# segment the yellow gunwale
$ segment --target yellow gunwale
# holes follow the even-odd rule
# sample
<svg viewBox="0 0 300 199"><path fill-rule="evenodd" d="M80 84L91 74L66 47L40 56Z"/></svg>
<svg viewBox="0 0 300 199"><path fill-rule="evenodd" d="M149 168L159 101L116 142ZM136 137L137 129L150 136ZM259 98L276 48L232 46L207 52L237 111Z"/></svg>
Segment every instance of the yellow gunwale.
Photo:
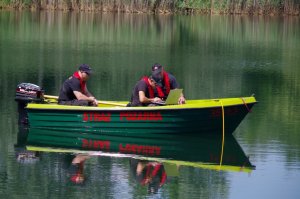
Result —
<svg viewBox="0 0 300 199"><path fill-rule="evenodd" d="M257 102L254 96L250 97L225 98L215 99L210 99L192 100L188 100L187 99L186 104L180 105L157 106L149 107L126 107L111 105L104 104L100 104L96 107L79 106L75 106L59 105L53 101L50 103L39 104L33 103L29 103L26 108L29 109L35 109L58 110L88 110L92 111L101 110L163 110L186 109L198 109L203 108L220 107L223 105L224 107L228 106L241 105L247 104L258 103ZM126 104L129 102L121 101L107 101L109 102L122 104Z"/></svg>

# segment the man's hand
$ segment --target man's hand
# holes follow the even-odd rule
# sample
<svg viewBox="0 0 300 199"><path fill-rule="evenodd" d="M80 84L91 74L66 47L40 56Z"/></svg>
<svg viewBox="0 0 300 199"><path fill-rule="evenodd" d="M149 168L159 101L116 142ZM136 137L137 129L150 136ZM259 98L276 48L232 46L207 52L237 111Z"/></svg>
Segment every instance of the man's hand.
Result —
<svg viewBox="0 0 300 199"><path fill-rule="evenodd" d="M154 98L153 98L152 102L155 102L153 103L157 102L161 102L163 100L160 98L156 97Z"/></svg>
<svg viewBox="0 0 300 199"><path fill-rule="evenodd" d="M93 105L96 106L98 105L98 102L95 97L91 96L89 98L88 96L90 103L91 101Z"/></svg>
<svg viewBox="0 0 300 199"><path fill-rule="evenodd" d="M185 96L181 96L178 101L178 104L185 104L185 100L186 101L184 97Z"/></svg>
<svg viewBox="0 0 300 199"><path fill-rule="evenodd" d="M92 96L88 98L92 99L92 103L94 106L98 106L98 102L96 98Z"/></svg>
<svg viewBox="0 0 300 199"><path fill-rule="evenodd" d="M93 104L94 106L98 106L98 101L95 99L94 98Z"/></svg>

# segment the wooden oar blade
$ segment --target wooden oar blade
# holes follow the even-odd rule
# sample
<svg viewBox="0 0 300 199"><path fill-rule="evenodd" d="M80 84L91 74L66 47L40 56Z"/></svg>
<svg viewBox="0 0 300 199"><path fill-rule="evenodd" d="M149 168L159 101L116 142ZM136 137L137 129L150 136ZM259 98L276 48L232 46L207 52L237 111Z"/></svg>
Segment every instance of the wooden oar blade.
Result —
<svg viewBox="0 0 300 199"><path fill-rule="evenodd" d="M98 104L103 104L110 105L119 106L126 107L126 104L119 103L107 101L97 100L98 102ZM50 95L44 95L44 98L47 99L54 99L58 100L58 96Z"/></svg>

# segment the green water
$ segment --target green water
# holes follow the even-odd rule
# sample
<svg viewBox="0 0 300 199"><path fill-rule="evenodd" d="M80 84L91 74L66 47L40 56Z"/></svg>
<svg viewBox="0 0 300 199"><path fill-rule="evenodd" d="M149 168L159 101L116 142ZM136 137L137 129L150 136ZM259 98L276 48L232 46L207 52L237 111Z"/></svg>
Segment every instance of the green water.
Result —
<svg viewBox="0 0 300 199"><path fill-rule="evenodd" d="M75 198L144 198L148 196L158 198L300 198L299 186L300 182L300 101L300 17L203 16L157 16L137 14L107 14L48 12L10 12L0 11L0 18L0 130L0 198ZM174 74L181 86L187 99L196 99L249 96L254 93L259 102L233 134L256 169L249 174L242 172L219 171L188 166L180 167L178 176L170 177L165 185L154 195L147 195L147 188L136 183L130 174L130 170L127 158L95 157L86 161L86 182L84 186L70 185L66 172L65 154L43 153L37 162L25 163L16 160L16 147L18 131L17 118L17 107L14 97L16 85L22 82L31 82L43 87L47 94L58 95L61 83L76 70L78 64L87 63L93 67L94 74L88 83L89 90L100 100L129 100L132 88L141 76L149 74L151 65L156 62L162 63L166 70Z"/></svg>

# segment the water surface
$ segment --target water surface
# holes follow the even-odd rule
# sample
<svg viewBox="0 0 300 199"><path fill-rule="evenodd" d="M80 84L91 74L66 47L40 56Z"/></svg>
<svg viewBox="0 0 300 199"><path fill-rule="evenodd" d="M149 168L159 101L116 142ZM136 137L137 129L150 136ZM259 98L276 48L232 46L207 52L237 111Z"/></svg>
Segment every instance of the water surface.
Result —
<svg viewBox="0 0 300 199"><path fill-rule="evenodd" d="M55 12L11 12L1 11L0 16L0 109L0 194L1 198L72 198L76 197L93 198L143 198L147 197L172 198L300 198L299 186L300 182L300 137L299 133L300 109L300 65L300 22L298 17L199 16L156 16L150 15L73 13ZM70 159L68 153L40 153L38 158L33 161L18 161L16 156L19 130L17 123L17 107L13 97L17 83L30 82L42 86L48 94L57 95L62 82L77 69L77 64L88 63L94 68L94 74L88 83L89 89L100 100L129 100L132 88L141 76L149 74L151 65L160 62L167 70L175 75L182 88L187 99L198 99L248 96L254 93L259 102L236 130L233 135L244 152L256 168L249 173L218 170L188 166L181 166L177 175L169 177L166 183L154 194L147 194L147 186L143 186L136 182L130 169L129 158L121 158L96 156L88 159L85 163L85 174L87 178L84 185L79 186L71 183L68 174Z"/></svg>

